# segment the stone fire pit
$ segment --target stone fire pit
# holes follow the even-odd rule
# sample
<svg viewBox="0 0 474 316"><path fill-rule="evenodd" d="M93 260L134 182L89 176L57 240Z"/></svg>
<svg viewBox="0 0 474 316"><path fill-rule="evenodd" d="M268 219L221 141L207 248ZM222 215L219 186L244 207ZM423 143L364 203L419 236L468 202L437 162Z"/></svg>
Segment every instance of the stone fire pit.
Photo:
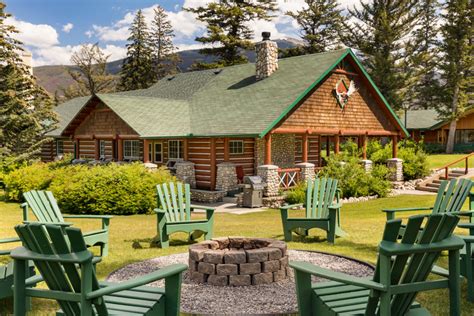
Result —
<svg viewBox="0 0 474 316"><path fill-rule="evenodd" d="M189 246L189 274L192 281L199 283L206 283L217 286L244 286L268 284L286 279L289 272L287 250L286 244L282 241L271 239L261 238L230 237L226 238L217 238Z"/></svg>

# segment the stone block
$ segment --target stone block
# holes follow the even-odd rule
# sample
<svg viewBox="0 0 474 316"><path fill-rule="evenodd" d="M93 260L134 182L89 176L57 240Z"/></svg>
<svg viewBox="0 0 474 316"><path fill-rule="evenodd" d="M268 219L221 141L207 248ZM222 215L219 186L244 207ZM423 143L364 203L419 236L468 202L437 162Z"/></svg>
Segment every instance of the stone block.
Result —
<svg viewBox="0 0 474 316"><path fill-rule="evenodd" d="M243 250L230 250L224 253L224 262L227 264L235 264L246 263L247 258L246 256L246 252Z"/></svg>
<svg viewBox="0 0 474 316"><path fill-rule="evenodd" d="M249 239L244 237L240 237L236 236L238 237L229 237L229 248L234 248L238 249L243 248L244 242Z"/></svg>
<svg viewBox="0 0 474 316"><path fill-rule="evenodd" d="M276 248L268 248L269 254L269 260L280 260L278 259L282 258L282 253L280 249Z"/></svg>
<svg viewBox="0 0 474 316"><path fill-rule="evenodd" d="M286 256L284 257L280 259L279 258L280 263L280 267L283 268L284 268L288 267L289 259L288 261L288 256Z"/></svg>
<svg viewBox="0 0 474 316"><path fill-rule="evenodd" d="M190 276L191 280L198 283L203 283L207 282L208 275L203 273L197 272L192 272Z"/></svg>
<svg viewBox="0 0 474 316"><path fill-rule="evenodd" d="M199 262L192 260L190 257L188 263L189 267L189 269L192 273L193 272L197 271L198 263Z"/></svg>
<svg viewBox="0 0 474 316"><path fill-rule="evenodd" d="M229 285L234 286L250 286L251 284L251 276L249 275L230 275L229 278Z"/></svg>
<svg viewBox="0 0 474 316"><path fill-rule="evenodd" d="M216 269L217 276L218 275L234 275L238 274L238 265L236 264L217 264Z"/></svg>
<svg viewBox="0 0 474 316"><path fill-rule="evenodd" d="M252 284L255 285L269 284L273 282L273 273L271 272L267 272L265 273L261 273L253 275L252 276Z"/></svg>
<svg viewBox="0 0 474 316"><path fill-rule="evenodd" d="M282 256L284 256L286 255L287 247L286 243L282 241L274 241L267 246L271 248L277 248L281 250Z"/></svg>
<svg viewBox="0 0 474 316"><path fill-rule="evenodd" d="M189 257L190 259L198 262L203 260L204 254L210 249L198 247L191 248L190 246L189 251Z"/></svg>
<svg viewBox="0 0 474 316"><path fill-rule="evenodd" d="M254 263L243 263L239 265L240 269L239 273L243 275L244 274L257 274L261 272L261 264L258 262Z"/></svg>
<svg viewBox="0 0 474 316"><path fill-rule="evenodd" d="M219 249L219 243L217 241L213 240L206 240L201 242L198 244L206 246L207 245L209 249L215 250Z"/></svg>
<svg viewBox="0 0 474 316"><path fill-rule="evenodd" d="M267 261L262 263L262 271L265 272L274 272L279 270L280 268L280 261L278 260L270 260L272 261Z"/></svg>
<svg viewBox="0 0 474 316"><path fill-rule="evenodd" d="M228 276L222 275L210 275L207 280L207 283L211 285L220 286L224 286L228 285Z"/></svg>
<svg viewBox="0 0 474 316"><path fill-rule="evenodd" d="M210 263L202 262L201 261L198 265L198 272L208 274L215 274L215 265Z"/></svg>
<svg viewBox="0 0 474 316"><path fill-rule="evenodd" d="M264 248L259 248L261 249L254 249L246 250L247 256L247 262L252 263L259 262L263 262L268 260L268 256L269 252L268 249Z"/></svg>
<svg viewBox="0 0 474 316"><path fill-rule="evenodd" d="M217 242L219 245L219 249L225 249L229 247L229 242L230 242L228 237L220 237L218 238L213 238L212 240Z"/></svg>
<svg viewBox="0 0 474 316"><path fill-rule="evenodd" d="M209 263L217 264L222 263L223 263L224 253L224 251L220 250L208 250L208 251L204 253L203 261Z"/></svg>
<svg viewBox="0 0 474 316"><path fill-rule="evenodd" d="M275 282L276 282L286 279L286 268L283 268L283 269L273 272L274 283Z"/></svg>

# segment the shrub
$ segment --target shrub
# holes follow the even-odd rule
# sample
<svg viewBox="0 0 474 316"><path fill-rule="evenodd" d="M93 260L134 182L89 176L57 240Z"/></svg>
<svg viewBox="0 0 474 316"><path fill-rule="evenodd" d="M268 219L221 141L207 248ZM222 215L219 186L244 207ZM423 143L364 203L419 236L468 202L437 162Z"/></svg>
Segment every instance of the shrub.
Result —
<svg viewBox="0 0 474 316"><path fill-rule="evenodd" d="M305 182L299 182L296 186L290 189L287 193L285 200L288 204L297 204L304 203L305 201L305 197L307 186Z"/></svg>
<svg viewBox="0 0 474 316"><path fill-rule="evenodd" d="M96 166L78 165L58 166L54 164L37 164L24 168L22 168L12 173L7 181L8 189L7 198L20 201L21 193L33 189L47 189L53 192L62 211L68 213L91 214L114 214L118 215L141 214L149 212L156 207L155 188L156 184L176 180L167 169L161 168L156 171L148 171L140 164L129 164L121 165L113 164ZM43 181L37 181L33 184L31 179L43 179Z"/></svg>

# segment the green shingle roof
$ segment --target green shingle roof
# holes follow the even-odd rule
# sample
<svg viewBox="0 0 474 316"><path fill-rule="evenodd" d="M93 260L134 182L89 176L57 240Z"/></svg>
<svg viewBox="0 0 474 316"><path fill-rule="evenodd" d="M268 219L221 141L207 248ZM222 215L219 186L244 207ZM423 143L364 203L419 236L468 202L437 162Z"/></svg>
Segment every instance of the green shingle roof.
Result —
<svg viewBox="0 0 474 316"><path fill-rule="evenodd" d="M255 64L246 64L217 69L183 73L166 77L148 89L109 94L98 94L99 98L114 111L142 137L201 136L262 135L282 118L317 81L324 77L337 63L350 53L349 48L334 51L288 58L279 60L279 69L270 76L260 81L255 80ZM56 133L60 133L79 110L77 103L87 104L87 97L70 101L58 107L58 112L72 112L67 115L60 115L64 120Z"/></svg>
<svg viewBox="0 0 474 316"><path fill-rule="evenodd" d="M90 98L90 96L85 97L80 97L72 99L60 105L55 108L55 112L57 113L59 122L58 123L58 128L55 130L48 133L47 136L59 136L69 123L74 117L82 108Z"/></svg>
<svg viewBox="0 0 474 316"><path fill-rule="evenodd" d="M407 129L429 129L434 126L443 121L438 118L438 113L434 110L429 109L427 110L411 110L407 111ZM405 118L404 119L404 112L401 116L401 121L404 122Z"/></svg>

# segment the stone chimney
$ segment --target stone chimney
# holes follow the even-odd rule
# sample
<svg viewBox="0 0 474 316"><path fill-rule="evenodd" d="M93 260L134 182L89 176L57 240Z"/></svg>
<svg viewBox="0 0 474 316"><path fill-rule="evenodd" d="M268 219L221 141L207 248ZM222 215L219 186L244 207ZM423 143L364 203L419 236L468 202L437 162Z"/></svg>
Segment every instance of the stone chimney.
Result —
<svg viewBox="0 0 474 316"><path fill-rule="evenodd" d="M274 72L278 69L278 47L276 42L270 40L271 32L262 32L262 41L255 44L256 48L256 79L260 80L270 76Z"/></svg>

